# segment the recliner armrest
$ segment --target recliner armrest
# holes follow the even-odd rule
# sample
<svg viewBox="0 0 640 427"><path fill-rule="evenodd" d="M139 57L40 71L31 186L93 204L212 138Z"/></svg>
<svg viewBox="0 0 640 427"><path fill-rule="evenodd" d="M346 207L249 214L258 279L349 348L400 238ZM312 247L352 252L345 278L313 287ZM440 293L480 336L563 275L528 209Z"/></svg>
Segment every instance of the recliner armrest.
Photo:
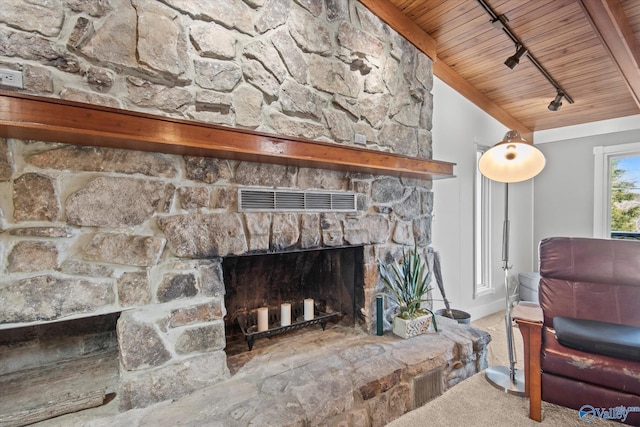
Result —
<svg viewBox="0 0 640 427"><path fill-rule="evenodd" d="M511 310L511 317L515 320L522 320L534 323L543 323L543 314L542 310L538 304L530 302L521 302Z"/></svg>
<svg viewBox="0 0 640 427"><path fill-rule="evenodd" d="M556 337L561 345L583 351L627 360L640 361L640 328L631 326L591 320L555 316L553 322Z"/></svg>

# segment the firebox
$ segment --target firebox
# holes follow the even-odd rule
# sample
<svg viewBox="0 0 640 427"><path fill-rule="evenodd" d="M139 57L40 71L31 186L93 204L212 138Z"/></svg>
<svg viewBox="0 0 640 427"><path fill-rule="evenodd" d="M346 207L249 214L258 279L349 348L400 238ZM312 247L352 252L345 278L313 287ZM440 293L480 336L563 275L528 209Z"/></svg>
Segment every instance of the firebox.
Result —
<svg viewBox="0 0 640 427"><path fill-rule="evenodd" d="M347 326L356 326L359 312L364 305L363 246L335 248L251 255L229 256L222 259L225 288L225 304L227 312L225 319L227 347L246 339L245 332L240 326L239 320L256 317L256 311L267 308L271 324L279 316L282 304L290 304L294 309L312 301L316 313L331 314L331 320ZM296 311L291 322L296 323L296 316L303 316L302 311Z"/></svg>

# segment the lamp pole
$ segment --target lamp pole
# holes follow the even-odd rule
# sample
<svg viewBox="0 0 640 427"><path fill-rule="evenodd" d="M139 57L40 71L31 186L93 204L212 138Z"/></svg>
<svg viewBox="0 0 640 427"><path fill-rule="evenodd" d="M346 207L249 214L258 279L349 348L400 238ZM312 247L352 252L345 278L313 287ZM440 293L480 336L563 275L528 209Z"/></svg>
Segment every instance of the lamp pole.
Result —
<svg viewBox="0 0 640 427"><path fill-rule="evenodd" d="M515 370L516 358L515 347L513 337L513 324L511 320L511 304L509 300L509 271L512 267L509 263L509 245L510 237L509 233L510 229L509 214L509 184L508 181L505 185L505 213L503 229L503 268L505 277L504 282L506 301L506 314L505 318L507 335L510 375L511 380L514 384L517 380Z"/></svg>
<svg viewBox="0 0 640 427"><path fill-rule="evenodd" d="M502 256L504 276L504 285L506 306L505 309L505 326L508 350L509 362L509 367L489 367L486 371L485 375L488 381L497 387L511 394L521 396L525 396L524 385L524 373L515 369L516 362L515 351L513 336L513 326L511 318L511 308L509 286L509 270L513 267L509 265L509 244L510 238L509 233L510 225L508 213L509 197L509 184L505 182L505 199L502 248Z"/></svg>

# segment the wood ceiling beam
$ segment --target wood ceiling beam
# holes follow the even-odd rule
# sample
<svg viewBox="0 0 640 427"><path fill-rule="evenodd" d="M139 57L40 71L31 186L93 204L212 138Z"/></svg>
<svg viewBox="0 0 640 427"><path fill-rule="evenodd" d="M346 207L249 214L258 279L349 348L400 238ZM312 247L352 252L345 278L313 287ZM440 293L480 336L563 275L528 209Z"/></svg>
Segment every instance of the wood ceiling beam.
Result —
<svg viewBox="0 0 640 427"><path fill-rule="evenodd" d="M0 137L69 143L79 145L97 146L183 155L199 156L325 169L424 179L432 179L453 177L453 163L417 158L340 144L288 137L185 120L50 98L38 97L12 92L0 91Z"/></svg>
<svg viewBox="0 0 640 427"><path fill-rule="evenodd" d="M577 0L580 4L596 33L602 42L622 76L637 106L640 107L640 45L636 42L633 31L628 21L621 4L618 0Z"/></svg>
<svg viewBox="0 0 640 427"><path fill-rule="evenodd" d="M437 45L434 39L400 10L386 0L358 0L366 7L430 58L433 62L433 73L463 96L508 128L518 130L523 137L529 141L533 142L533 131L502 109L447 65L437 58Z"/></svg>

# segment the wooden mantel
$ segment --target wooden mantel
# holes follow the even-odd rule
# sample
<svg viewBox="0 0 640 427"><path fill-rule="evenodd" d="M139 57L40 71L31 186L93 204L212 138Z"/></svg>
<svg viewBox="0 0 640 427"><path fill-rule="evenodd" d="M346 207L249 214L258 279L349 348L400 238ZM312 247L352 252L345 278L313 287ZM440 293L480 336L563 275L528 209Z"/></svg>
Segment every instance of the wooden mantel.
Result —
<svg viewBox="0 0 640 427"><path fill-rule="evenodd" d="M0 91L0 136L4 137L148 151L172 154L198 156L336 170L425 179L433 179L453 177L453 163L414 158L356 147L274 135L241 129L226 127L56 99L32 96L14 92Z"/></svg>

